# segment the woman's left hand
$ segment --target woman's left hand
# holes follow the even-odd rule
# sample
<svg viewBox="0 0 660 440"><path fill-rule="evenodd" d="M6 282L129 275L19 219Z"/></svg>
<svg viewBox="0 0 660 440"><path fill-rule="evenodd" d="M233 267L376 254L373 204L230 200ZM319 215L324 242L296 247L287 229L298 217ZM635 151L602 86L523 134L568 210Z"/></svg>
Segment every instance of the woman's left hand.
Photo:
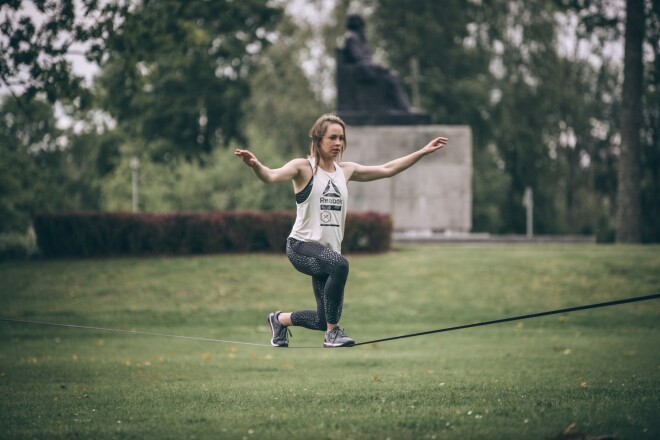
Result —
<svg viewBox="0 0 660 440"><path fill-rule="evenodd" d="M425 146L422 149L422 151L425 155L430 154L440 149L446 145L448 141L448 138L442 137L437 137L430 142Z"/></svg>

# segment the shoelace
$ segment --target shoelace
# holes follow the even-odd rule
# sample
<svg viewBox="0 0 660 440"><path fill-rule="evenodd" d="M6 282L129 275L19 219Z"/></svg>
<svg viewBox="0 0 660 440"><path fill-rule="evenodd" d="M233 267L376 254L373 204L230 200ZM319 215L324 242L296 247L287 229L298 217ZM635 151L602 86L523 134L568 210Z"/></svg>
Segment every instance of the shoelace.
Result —
<svg viewBox="0 0 660 440"><path fill-rule="evenodd" d="M284 339L288 341L288 338L293 336L288 326L286 326L282 325L281 329L277 332L277 338L280 339ZM287 333L288 335L288 337L287 338Z"/></svg>
<svg viewBox="0 0 660 440"><path fill-rule="evenodd" d="M330 331L327 336L327 340L329 341L333 341L333 342L345 335L346 334L342 331L344 330L339 327L336 327Z"/></svg>

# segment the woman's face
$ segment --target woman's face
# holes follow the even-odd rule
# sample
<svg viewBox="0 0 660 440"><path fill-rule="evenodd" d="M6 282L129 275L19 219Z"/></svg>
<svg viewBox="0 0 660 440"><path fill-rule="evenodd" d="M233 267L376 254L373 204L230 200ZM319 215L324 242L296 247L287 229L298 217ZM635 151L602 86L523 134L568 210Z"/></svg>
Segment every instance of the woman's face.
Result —
<svg viewBox="0 0 660 440"><path fill-rule="evenodd" d="M338 158L345 149L345 137L343 127L337 123L331 123L328 127L322 139L320 147L321 153L324 158L333 160Z"/></svg>

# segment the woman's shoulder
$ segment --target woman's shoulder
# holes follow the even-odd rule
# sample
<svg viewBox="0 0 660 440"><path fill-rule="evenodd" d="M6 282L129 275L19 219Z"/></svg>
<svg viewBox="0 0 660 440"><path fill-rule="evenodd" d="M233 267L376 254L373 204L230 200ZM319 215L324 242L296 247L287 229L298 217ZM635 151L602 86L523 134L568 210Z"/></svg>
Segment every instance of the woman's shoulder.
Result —
<svg viewBox="0 0 660 440"><path fill-rule="evenodd" d="M310 162L308 159L302 158L296 158L289 160L284 166L289 168L293 168L297 170L299 172L304 172L305 170L310 168Z"/></svg>
<svg viewBox="0 0 660 440"><path fill-rule="evenodd" d="M297 167L303 167L301 166L309 167L310 161L310 159L306 158L295 158L291 160L290 159L289 164L290 164Z"/></svg>
<svg viewBox="0 0 660 440"><path fill-rule="evenodd" d="M305 181L305 182L310 179L313 172L312 169L313 169L312 162L307 158L298 158L292 159L289 163L289 165L295 168L298 172L298 177Z"/></svg>
<svg viewBox="0 0 660 440"><path fill-rule="evenodd" d="M338 164L344 175L346 180L349 181L355 170L358 165L359 164L357 164L353 162L341 162Z"/></svg>
<svg viewBox="0 0 660 440"><path fill-rule="evenodd" d="M358 165L357 163L353 162L349 162L343 161L338 164L341 168L344 173L348 172L346 171L352 172Z"/></svg>

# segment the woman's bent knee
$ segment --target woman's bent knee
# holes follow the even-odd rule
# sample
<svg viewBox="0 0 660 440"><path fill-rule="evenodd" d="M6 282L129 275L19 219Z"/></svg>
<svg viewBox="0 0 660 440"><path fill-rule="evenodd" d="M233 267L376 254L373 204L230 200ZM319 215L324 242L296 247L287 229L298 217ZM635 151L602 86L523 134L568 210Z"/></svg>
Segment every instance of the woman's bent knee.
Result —
<svg viewBox="0 0 660 440"><path fill-rule="evenodd" d="M342 276L347 277L349 272L349 263L347 259L342 256L339 260L336 267L337 267L337 274Z"/></svg>

